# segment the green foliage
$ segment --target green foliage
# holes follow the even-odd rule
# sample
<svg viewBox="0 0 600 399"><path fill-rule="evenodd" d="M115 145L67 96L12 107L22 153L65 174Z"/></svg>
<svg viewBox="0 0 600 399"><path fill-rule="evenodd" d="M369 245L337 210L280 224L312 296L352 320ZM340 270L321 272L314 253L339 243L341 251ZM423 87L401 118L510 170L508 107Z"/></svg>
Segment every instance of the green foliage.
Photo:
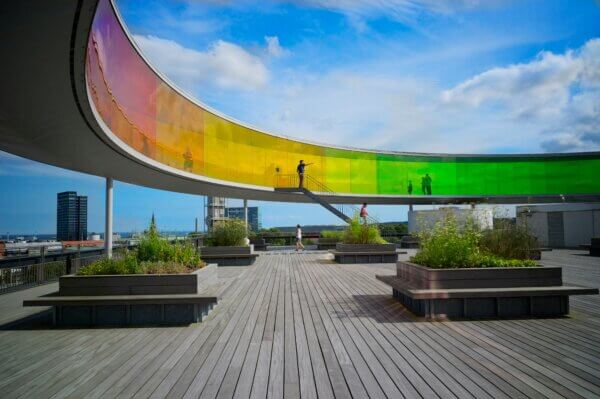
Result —
<svg viewBox="0 0 600 399"><path fill-rule="evenodd" d="M169 261L160 261L158 262L141 262L140 265L141 273L146 274L182 274L191 272L195 270L194 268L188 268L185 264L177 262Z"/></svg>
<svg viewBox="0 0 600 399"><path fill-rule="evenodd" d="M340 230L325 230L321 231L320 238L336 239L339 241L343 240L344 235L344 231Z"/></svg>
<svg viewBox="0 0 600 399"><path fill-rule="evenodd" d="M343 242L347 244L376 244L387 243L381 236L379 230L376 225L362 223L358 216L355 216L343 232Z"/></svg>
<svg viewBox="0 0 600 399"><path fill-rule="evenodd" d="M530 260L506 259L490 252L481 246L482 234L471 221L467 221L464 227L459 227L456 219L452 214L448 214L444 219L436 223L432 229L424 231L418 234L420 241L420 249L415 256L411 258L412 262L432 268L476 268L499 267L527 267L536 266L536 263Z"/></svg>
<svg viewBox="0 0 600 399"><path fill-rule="evenodd" d="M509 220L498 220L493 229L482 232L482 235L480 244L483 249L492 254L507 259L530 259L532 255L533 250L539 247L537 239L529 230L526 224L523 225L514 223Z"/></svg>
<svg viewBox="0 0 600 399"><path fill-rule="evenodd" d="M268 244L274 246L284 246L286 245L286 241L285 238L269 238Z"/></svg>
<svg viewBox="0 0 600 399"><path fill-rule="evenodd" d="M273 227L268 229L262 228L258 233L259 235L263 235L265 234L269 235L277 233L281 233L281 230L277 228Z"/></svg>
<svg viewBox="0 0 600 399"><path fill-rule="evenodd" d="M171 244L159 234L153 217L150 227L141 239L138 248L133 251L128 251L111 259L101 259L79 270L77 275L103 275L126 274L156 274L179 273L187 273L204 266L204 262L200 258L196 251L195 247L188 242Z"/></svg>
<svg viewBox="0 0 600 399"><path fill-rule="evenodd" d="M382 236L393 236L406 234L408 232L408 228L406 224L402 223L394 223L392 224L381 224L380 227L380 231Z"/></svg>
<svg viewBox="0 0 600 399"><path fill-rule="evenodd" d="M76 273L79 275L106 275L129 274L138 274L142 273L134 251L123 254L123 256L109 259L107 258L101 259L82 268Z"/></svg>
<svg viewBox="0 0 600 399"><path fill-rule="evenodd" d="M150 229L146 234L141 237L137 250L137 256L140 261L163 261L172 258L174 255L174 249L172 245L168 243L168 241L161 237L157 232Z"/></svg>
<svg viewBox="0 0 600 399"><path fill-rule="evenodd" d="M213 229L210 235L210 246L241 246L245 245L244 240L247 234L246 227L244 221L236 219L230 219L217 222L213 227Z"/></svg>

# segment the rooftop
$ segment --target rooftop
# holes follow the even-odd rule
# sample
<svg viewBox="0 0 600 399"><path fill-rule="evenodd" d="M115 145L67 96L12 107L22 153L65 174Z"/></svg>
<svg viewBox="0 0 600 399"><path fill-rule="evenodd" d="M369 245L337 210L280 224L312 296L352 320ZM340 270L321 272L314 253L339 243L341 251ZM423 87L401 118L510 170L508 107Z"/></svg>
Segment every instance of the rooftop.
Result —
<svg viewBox="0 0 600 399"><path fill-rule="evenodd" d="M184 397L246 397L250 396L299 397L475 397L479 398L548 397L592 397L600 394L600 296L572 297L570 316L566 318L429 322L415 317L392 298L391 289L374 278L375 274L395 274L394 265L336 265L322 252L273 252L262 255L252 267L219 267L219 284L213 288L222 298L204 322L184 327L159 328L77 329L57 329L45 326L43 317L30 317L40 309L25 309L20 306L21 300L57 289L54 284L0 296L0 389L4 397ZM543 265L563 266L565 282L598 287L600 283L600 260L575 250L556 250L543 253ZM14 324L28 315L27 323Z"/></svg>

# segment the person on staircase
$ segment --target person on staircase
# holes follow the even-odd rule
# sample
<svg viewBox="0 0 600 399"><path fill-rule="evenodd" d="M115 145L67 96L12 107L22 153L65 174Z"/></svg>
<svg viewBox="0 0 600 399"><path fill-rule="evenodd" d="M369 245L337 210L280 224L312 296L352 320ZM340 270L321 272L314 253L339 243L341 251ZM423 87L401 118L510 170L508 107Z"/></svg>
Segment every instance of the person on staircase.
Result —
<svg viewBox="0 0 600 399"><path fill-rule="evenodd" d="M303 185L305 168L307 166L312 165L312 163L305 163L304 160L300 160L298 166L297 165L297 170L299 182L299 189L303 189Z"/></svg>
<svg viewBox="0 0 600 399"><path fill-rule="evenodd" d="M367 210L367 203L363 203L363 204L360 210L360 218L362 218L365 225L367 224L368 213Z"/></svg>

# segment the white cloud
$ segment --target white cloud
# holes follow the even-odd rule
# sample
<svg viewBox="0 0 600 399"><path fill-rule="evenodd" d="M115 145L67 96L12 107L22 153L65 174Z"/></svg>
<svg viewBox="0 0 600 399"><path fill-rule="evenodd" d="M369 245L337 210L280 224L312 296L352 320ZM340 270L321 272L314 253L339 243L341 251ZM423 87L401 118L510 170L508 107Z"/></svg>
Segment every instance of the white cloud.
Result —
<svg viewBox="0 0 600 399"><path fill-rule="evenodd" d="M582 62L570 51L563 55L558 55L548 52L541 52L535 61L524 64L517 64L506 67L490 69L442 93L442 99L448 103L460 103L476 107L485 102L497 101L508 105L515 116L526 116L539 113L556 113L565 105L569 98L569 88L580 76L582 69Z"/></svg>
<svg viewBox="0 0 600 399"><path fill-rule="evenodd" d="M289 50L285 49L280 45L279 38L276 36L265 36L265 40L267 45L267 52L270 56L275 57L281 57L289 54Z"/></svg>
<svg viewBox="0 0 600 399"><path fill-rule="evenodd" d="M289 0L290 3L297 3L303 5L331 10L345 15L350 18L351 22L359 28L364 27L363 19L377 18L381 16L404 22L414 22L417 17L424 13L444 14L448 15L462 10L471 9L476 7L487 6L502 2L502 0L455 0L451 1L431 0Z"/></svg>
<svg viewBox="0 0 600 399"><path fill-rule="evenodd" d="M447 115L439 112L436 108L438 89L425 81L406 79L366 72L337 70L330 73L319 75L292 74L273 84L268 91L250 99L242 99L238 109L232 110L237 117L273 132L316 142L345 146L388 150L456 152L480 150L485 144L485 137L476 138L468 142L457 139L453 132L446 132L444 120ZM461 134L472 135L473 131L465 130Z"/></svg>
<svg viewBox="0 0 600 399"><path fill-rule="evenodd" d="M186 87L194 86L199 83L210 85L214 84L220 88L240 90L255 90L265 86L269 78L269 72L261 59L237 45L221 40L216 41L208 50L203 52L184 47L174 41L152 36L133 35L135 40L154 65L177 84Z"/></svg>
<svg viewBox="0 0 600 399"><path fill-rule="evenodd" d="M450 2L446 2L437 0L299 0L295 2L307 5L329 9L348 14L367 16L376 16L384 14L394 17L403 17L407 15L413 15L423 11L429 11L439 13L449 13L462 8L477 6L480 2L476 0L459 0Z"/></svg>
<svg viewBox="0 0 600 399"><path fill-rule="evenodd" d="M546 135L542 138L542 148L549 151L588 150L600 147L600 60L600 39L592 39L576 51L567 51L563 54L543 52L532 62L491 69L469 79L453 88L442 93L442 99L447 104L464 108L465 112L488 105L493 106L497 113L508 119L519 119L533 124Z"/></svg>

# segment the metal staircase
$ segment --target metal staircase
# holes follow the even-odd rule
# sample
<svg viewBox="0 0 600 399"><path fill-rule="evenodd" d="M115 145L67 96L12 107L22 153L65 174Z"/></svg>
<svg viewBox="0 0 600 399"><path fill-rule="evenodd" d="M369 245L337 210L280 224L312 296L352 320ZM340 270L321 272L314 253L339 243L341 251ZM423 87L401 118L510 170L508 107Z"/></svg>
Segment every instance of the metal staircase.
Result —
<svg viewBox="0 0 600 399"><path fill-rule="evenodd" d="M337 193L330 189L324 184L310 175L304 174L303 187L299 187L299 178L297 174L290 174L288 175L277 175L276 191L291 192L295 192L302 193L308 197L314 202L320 205L347 223L349 223L355 215L359 215L360 209L354 205L330 203L323 198L324 196L331 197L337 196ZM374 217L367 216L368 223L378 225L379 223Z"/></svg>

